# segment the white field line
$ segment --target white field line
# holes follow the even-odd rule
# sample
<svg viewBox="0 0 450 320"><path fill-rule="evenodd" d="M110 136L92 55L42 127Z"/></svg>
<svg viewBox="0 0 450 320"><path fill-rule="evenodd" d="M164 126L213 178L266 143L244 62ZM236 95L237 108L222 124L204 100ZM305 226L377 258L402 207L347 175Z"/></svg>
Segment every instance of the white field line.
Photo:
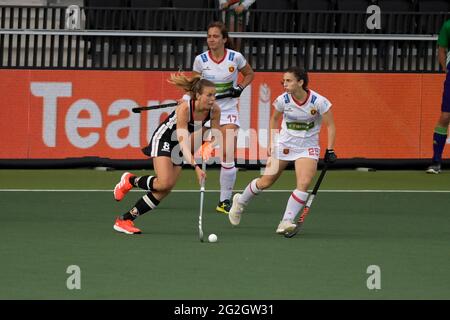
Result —
<svg viewBox="0 0 450 320"><path fill-rule="evenodd" d="M326 189L318 191L321 193L450 193L450 190L380 190L374 189L350 190L339 189L331 190ZM0 189L0 192L112 192L112 190L102 189ZM292 189L288 189L274 190L269 189L264 191L264 193L281 193L292 192ZM189 190L172 190L172 192L181 193L194 193L199 192L199 189L191 189ZM205 192L209 192L214 193L220 192L220 190L205 190ZM145 190L133 190L130 192L145 192ZM241 192L244 190L234 190L234 192Z"/></svg>

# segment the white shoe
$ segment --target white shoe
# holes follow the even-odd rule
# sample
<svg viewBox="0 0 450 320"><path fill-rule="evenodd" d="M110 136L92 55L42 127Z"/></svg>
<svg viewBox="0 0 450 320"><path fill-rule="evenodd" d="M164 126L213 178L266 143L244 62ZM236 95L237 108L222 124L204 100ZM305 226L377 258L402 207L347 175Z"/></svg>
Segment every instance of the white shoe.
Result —
<svg viewBox="0 0 450 320"><path fill-rule="evenodd" d="M279 234L284 234L288 232L292 232L296 228L296 224L295 224L290 220L282 220L278 226L276 230L276 233Z"/></svg>
<svg viewBox="0 0 450 320"><path fill-rule="evenodd" d="M237 193L233 196L233 200L231 208L228 215L230 223L235 226L239 225L241 218L242 212L244 211L244 207L243 205L239 203L239 199L241 195L242 194Z"/></svg>
<svg viewBox="0 0 450 320"><path fill-rule="evenodd" d="M434 164L430 165L426 171L426 173L435 174L439 174L441 171L441 164L439 163L432 163Z"/></svg>

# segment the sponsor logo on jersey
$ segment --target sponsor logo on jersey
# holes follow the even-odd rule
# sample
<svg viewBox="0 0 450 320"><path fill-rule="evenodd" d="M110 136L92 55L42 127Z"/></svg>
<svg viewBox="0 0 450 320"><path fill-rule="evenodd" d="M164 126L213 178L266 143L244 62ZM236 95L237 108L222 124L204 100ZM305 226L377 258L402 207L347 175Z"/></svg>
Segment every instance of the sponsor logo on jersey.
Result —
<svg viewBox="0 0 450 320"><path fill-rule="evenodd" d="M287 94L283 95L285 104L286 103L289 103L290 101L289 96L290 95Z"/></svg>
<svg viewBox="0 0 450 320"><path fill-rule="evenodd" d="M207 56L204 52L204 54L201 54L201 58L203 62L207 62L208 60Z"/></svg>
<svg viewBox="0 0 450 320"><path fill-rule="evenodd" d="M234 52L230 52L228 59L228 60L233 61L235 54Z"/></svg>
<svg viewBox="0 0 450 320"><path fill-rule="evenodd" d="M313 128L315 124L314 122L286 122L286 125L287 129L294 130L303 131L307 131Z"/></svg>
<svg viewBox="0 0 450 320"><path fill-rule="evenodd" d="M315 100L316 102L317 96L313 95L312 95L311 99L311 103L314 104Z"/></svg>

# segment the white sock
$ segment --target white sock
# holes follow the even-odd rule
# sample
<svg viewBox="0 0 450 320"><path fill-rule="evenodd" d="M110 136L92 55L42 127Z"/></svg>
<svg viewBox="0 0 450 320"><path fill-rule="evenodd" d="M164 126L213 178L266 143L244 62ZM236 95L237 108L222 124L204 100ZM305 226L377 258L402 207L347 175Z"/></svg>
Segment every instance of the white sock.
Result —
<svg viewBox="0 0 450 320"><path fill-rule="evenodd" d="M220 178L220 201L223 201L227 199L231 199L231 197L237 174L237 168L236 170L234 161L229 163L222 163L221 165Z"/></svg>
<svg viewBox="0 0 450 320"><path fill-rule="evenodd" d="M260 178L256 178L249 183L242 194L239 198L239 203L243 205L247 205L248 202L255 196L262 192L262 190L258 189L256 185L256 181Z"/></svg>
<svg viewBox="0 0 450 320"><path fill-rule="evenodd" d="M284 215L282 220L289 220L294 221L294 220L296 216L302 209L306 202L307 196L308 198L308 193L300 191L296 189L292 192L292 193L287 203L287 204Z"/></svg>

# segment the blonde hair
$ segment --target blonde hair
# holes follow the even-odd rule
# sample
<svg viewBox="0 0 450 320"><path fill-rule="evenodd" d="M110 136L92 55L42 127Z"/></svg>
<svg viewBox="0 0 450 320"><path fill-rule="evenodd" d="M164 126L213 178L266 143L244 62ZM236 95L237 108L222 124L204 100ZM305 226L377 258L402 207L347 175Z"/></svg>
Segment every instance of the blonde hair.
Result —
<svg viewBox="0 0 450 320"><path fill-rule="evenodd" d="M182 89L187 93L191 95L194 100L197 93L202 94L204 87L215 87L214 83L210 81L205 79L201 79L200 75L195 75L191 77L188 77L182 73L177 74L171 74L170 78L168 82Z"/></svg>

